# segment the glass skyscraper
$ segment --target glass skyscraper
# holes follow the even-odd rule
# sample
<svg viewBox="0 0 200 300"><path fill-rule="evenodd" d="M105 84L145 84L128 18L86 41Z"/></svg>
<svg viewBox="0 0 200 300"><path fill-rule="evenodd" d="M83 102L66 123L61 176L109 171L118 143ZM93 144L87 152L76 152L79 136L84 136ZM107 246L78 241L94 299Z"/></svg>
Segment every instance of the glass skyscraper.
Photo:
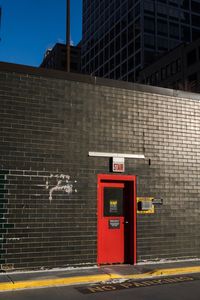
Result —
<svg viewBox="0 0 200 300"><path fill-rule="evenodd" d="M82 48L82 71L87 74L114 79L119 79L127 81L133 81L137 80L140 69L148 65L165 52L175 47L182 42L190 42L200 37L200 0L104 0L83 0L83 25Z"/></svg>

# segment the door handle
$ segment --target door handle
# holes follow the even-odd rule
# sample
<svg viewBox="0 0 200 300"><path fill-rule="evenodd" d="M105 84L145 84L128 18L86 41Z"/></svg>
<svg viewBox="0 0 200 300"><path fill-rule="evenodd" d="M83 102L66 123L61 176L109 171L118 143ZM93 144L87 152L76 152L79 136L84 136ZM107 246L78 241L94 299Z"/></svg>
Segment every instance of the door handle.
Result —
<svg viewBox="0 0 200 300"><path fill-rule="evenodd" d="M130 222L126 221L125 220L124 224L128 224Z"/></svg>

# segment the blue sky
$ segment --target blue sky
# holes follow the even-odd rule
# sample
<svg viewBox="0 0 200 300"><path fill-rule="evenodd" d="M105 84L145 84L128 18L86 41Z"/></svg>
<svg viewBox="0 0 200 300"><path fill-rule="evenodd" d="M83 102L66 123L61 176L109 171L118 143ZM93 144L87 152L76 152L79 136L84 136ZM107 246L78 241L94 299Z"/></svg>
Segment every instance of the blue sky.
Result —
<svg viewBox="0 0 200 300"><path fill-rule="evenodd" d="M43 58L46 49L51 48L56 42L65 43L66 37L66 0L0 0L0 5L2 8L2 16L0 32L1 41L0 42L0 61L29 65L34 66L39 66ZM75 45L80 41L81 37L82 0L71 0L71 39Z"/></svg>

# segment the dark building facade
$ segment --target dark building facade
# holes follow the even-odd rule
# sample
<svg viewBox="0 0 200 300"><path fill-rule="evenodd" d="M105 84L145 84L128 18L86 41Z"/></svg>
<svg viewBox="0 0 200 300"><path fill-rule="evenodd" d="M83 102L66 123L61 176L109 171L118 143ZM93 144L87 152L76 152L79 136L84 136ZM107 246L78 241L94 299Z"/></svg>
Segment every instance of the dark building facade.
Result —
<svg viewBox="0 0 200 300"><path fill-rule="evenodd" d="M0 114L1 123L0 166L0 257L1 269L25 269L83 265L102 263L135 263L148 260L200 258L200 194L199 179L200 169L199 160L200 95L172 90L103 79L57 71L0 63L0 97L1 101ZM116 233L117 241L111 243L117 250L117 256L106 257L105 238L108 243L111 235ZM123 224L125 217L129 218L128 233ZM112 156L115 173L109 164ZM123 249L128 244L129 253ZM118 232L123 233L118 238ZM128 211L128 215L123 214Z"/></svg>
<svg viewBox="0 0 200 300"><path fill-rule="evenodd" d="M174 48L182 42L190 42L200 37L200 25L199 21L200 13L200 5L199 1L183 0L179 1L169 0L112 0L108 1L104 0L83 0L83 38L82 43L82 72L89 74L93 74L97 76L128 81L135 81L138 77L139 70L148 65L163 53L168 51Z"/></svg>
<svg viewBox="0 0 200 300"><path fill-rule="evenodd" d="M182 44L164 55L154 63L145 68L140 71L138 82L145 84L148 84L170 88L178 89L187 91L200 92L200 38L194 42L190 44Z"/></svg>
<svg viewBox="0 0 200 300"><path fill-rule="evenodd" d="M66 70L66 45L64 44L56 43L54 47L53 48L46 51L44 58L40 66L40 67L48 69L65 70ZM71 58L70 65L70 71L74 73L80 73L81 71L81 44L80 44L76 46L70 46L70 60Z"/></svg>

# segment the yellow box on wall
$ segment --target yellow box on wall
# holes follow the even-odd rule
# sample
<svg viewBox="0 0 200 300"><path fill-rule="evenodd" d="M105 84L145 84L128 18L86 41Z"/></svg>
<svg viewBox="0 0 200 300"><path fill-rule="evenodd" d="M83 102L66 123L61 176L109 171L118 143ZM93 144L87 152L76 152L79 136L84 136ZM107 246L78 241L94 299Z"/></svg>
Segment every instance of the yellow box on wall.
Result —
<svg viewBox="0 0 200 300"><path fill-rule="evenodd" d="M152 197L137 197L137 213L140 214L153 214L154 212L154 206L152 202L154 198Z"/></svg>

